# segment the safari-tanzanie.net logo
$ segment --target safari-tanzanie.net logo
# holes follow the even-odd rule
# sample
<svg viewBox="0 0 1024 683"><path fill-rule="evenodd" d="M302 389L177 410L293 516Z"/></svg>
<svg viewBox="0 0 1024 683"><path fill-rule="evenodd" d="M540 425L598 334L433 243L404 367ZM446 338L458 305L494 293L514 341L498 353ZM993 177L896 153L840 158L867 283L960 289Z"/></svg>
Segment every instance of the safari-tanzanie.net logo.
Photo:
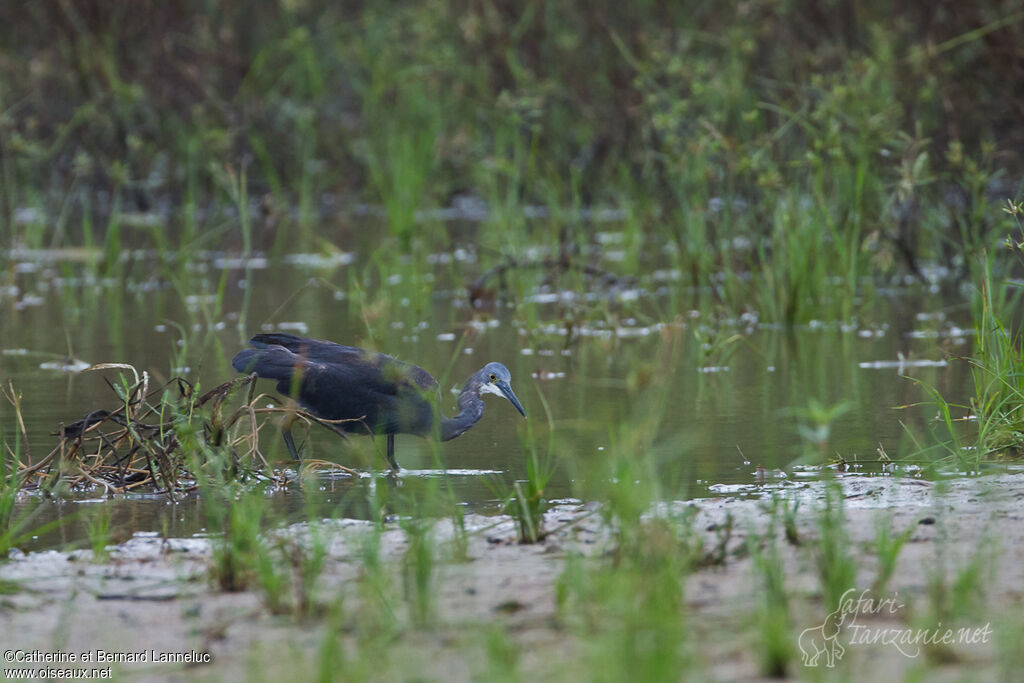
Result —
<svg viewBox="0 0 1024 683"><path fill-rule="evenodd" d="M895 618L905 606L897 593L885 598L872 597L870 591L851 588L842 595L838 606L821 624L802 630L798 640L803 665L810 667L823 666L833 668L850 647L880 645L894 648L902 655L912 658L918 657L924 647L934 645L950 646L988 643L993 633L991 623L982 626L951 628L939 624L924 628L890 626L871 622L888 617Z"/></svg>

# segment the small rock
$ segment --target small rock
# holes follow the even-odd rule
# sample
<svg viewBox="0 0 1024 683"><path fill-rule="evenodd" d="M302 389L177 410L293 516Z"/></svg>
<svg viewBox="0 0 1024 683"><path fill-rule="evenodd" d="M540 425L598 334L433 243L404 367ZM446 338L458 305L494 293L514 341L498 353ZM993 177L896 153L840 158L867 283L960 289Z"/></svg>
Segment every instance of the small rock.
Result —
<svg viewBox="0 0 1024 683"><path fill-rule="evenodd" d="M923 518L919 520L918 524L923 525L934 525L936 522L935 518L931 516Z"/></svg>
<svg viewBox="0 0 1024 683"><path fill-rule="evenodd" d="M505 613L514 613L526 609L527 605L515 599L511 599L496 605L493 611Z"/></svg>

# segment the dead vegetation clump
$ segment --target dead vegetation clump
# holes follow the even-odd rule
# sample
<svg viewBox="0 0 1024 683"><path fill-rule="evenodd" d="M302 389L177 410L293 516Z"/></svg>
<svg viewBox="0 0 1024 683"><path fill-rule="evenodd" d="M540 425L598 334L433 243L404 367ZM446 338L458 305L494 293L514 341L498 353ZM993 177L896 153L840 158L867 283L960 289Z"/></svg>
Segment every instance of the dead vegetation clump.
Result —
<svg viewBox="0 0 1024 683"><path fill-rule="evenodd" d="M14 409L20 434L21 456L5 443L9 461L15 464L11 473L23 491L74 492L102 489L106 494L137 492L159 493L173 496L196 490L202 474L243 481L256 480L279 484L287 483L291 475L280 467L272 467L260 449L259 433L275 412L308 424L325 422L294 407L256 407L266 395L256 395L256 375L239 376L198 396L195 385L179 376L158 387L151 387L149 374L128 364L104 363L91 366L83 372L112 369L126 370L117 384L106 381L120 402L116 410L94 409L72 424L60 424L54 435L58 441L45 456L33 461L21 410L21 395L11 383L1 390ZM353 475L354 471L332 463L306 461L305 466L323 469L324 464ZM245 389L244 399L236 405L229 405L228 398Z"/></svg>

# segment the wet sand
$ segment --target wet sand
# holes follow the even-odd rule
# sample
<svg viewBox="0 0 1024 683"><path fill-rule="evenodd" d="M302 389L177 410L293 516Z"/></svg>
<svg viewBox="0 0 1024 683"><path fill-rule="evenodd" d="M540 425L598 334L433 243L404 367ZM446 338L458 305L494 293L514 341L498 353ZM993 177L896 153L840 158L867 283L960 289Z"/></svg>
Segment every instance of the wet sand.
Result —
<svg viewBox="0 0 1024 683"><path fill-rule="evenodd" d="M6 594L0 596L0 629L5 657L61 657L88 652L99 658L143 659L147 661L1 664L5 667L109 667L113 677L135 680L303 680L314 676L326 620L271 615L256 592L217 592L206 578L211 551L208 538L170 539L139 535L111 549L108 561L92 562L91 551L19 553L0 567ZM982 552L984 600L970 620L956 626L991 627L985 642L942 649L944 662L903 651L889 642L853 643L848 630L840 666L848 673L887 680L922 671L937 679L997 680L998 642L1016 639L1024 630L1020 613L1024 584L1024 475L1006 474L936 483L912 478L841 476L850 546L859 566L854 596L872 585L878 568L871 546L879 517L891 520L895 532L912 529L885 594L893 599L887 612L857 617L862 633L941 627L926 623L929 585L942 570L949 581ZM388 647L388 672L402 678L479 680L487 662L483 640L492 624L502 626L519 652L519 670L526 679L574 679L574 659L585 647L557 610L556 584L570 552L601 562L613 550L614 538L593 505L569 503L556 506L546 514L546 528L555 531L537 545L518 545L511 518L468 515L468 561L436 564L435 624L425 629L406 628ZM673 504L676 509L695 507L695 528L711 548L730 515L734 523L724 563L695 570L685 584L690 645L698 674L715 679L748 679L758 675L752 616L759 585L745 548L748 534L762 533L769 521L765 500L748 497L756 490ZM778 483L787 498L801 500L798 516L799 546L780 540L793 616L793 637L824 622L824 613L813 554L823 483ZM317 595L340 608L342 632L355 641L354 621L366 618L355 581L361 572L360 540L371 528L356 519L324 522L330 548ZM408 544L404 531L395 524L382 533L381 562L394 572L395 609L406 609L397 572ZM442 520L432 533L438 559L447 557L452 527ZM795 678L819 678L828 673L822 660L814 669L804 668L798 655L789 673ZM302 524L277 533L301 535Z"/></svg>

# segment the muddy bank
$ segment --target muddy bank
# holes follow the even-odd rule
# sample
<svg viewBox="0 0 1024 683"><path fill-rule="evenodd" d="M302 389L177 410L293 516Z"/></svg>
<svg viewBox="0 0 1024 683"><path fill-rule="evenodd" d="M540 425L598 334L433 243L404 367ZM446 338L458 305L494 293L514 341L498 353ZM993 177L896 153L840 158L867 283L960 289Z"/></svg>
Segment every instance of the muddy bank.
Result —
<svg viewBox="0 0 1024 683"><path fill-rule="evenodd" d="M136 680L273 680L285 675L307 679L323 668L324 628L331 622L356 653L362 643L357 627L383 616L367 613L364 555L371 525L353 519L323 522L328 551L316 593L324 609L307 618L271 614L259 592L222 593L206 578L212 550L207 538L166 539L144 534L109 549L109 559L96 563L89 551L47 551L15 556L0 567L0 628L6 657L28 659L88 652L143 661L77 663L3 662L2 667L85 666L109 670L112 677ZM846 476L840 479L850 552L858 562L854 598L876 581L879 568L873 545L880 519L909 534L883 596L892 599L885 610L848 609L847 621L860 629L844 631L840 669L889 678L925 671L940 678L997 678L997 666L1006 656L1000 644L1022 633L1019 612L1024 584L1024 475L999 475L938 483L915 479ZM497 625L507 635L524 679L573 679L588 642L558 607L558 583L570 555L578 554L591 563L610 562L616 538L593 505L569 503L556 506L545 515L550 535L538 545L517 545L512 519L467 515L468 542L462 553L446 520L432 529L434 609L429 628L406 625L401 572L410 540L399 524L390 525L379 538L382 574L398 626L380 655L388 660L369 676L456 680L479 679L494 661L486 641ZM673 504L661 512L688 516L708 551L723 550L719 562L705 562L686 581L688 643L697 676L718 679L742 679L759 674L750 618L760 585L747 549L750 534L763 534L770 519L764 498L754 499L746 489L733 495ZM777 491L789 501L798 500L795 538L779 543L793 615L793 639L825 621L815 557L823 483L782 484ZM980 556L982 600L956 627L989 628L988 636L943 649L941 661L918 648L898 647L879 633L941 628L927 621L936 586L955 583L965 567ZM790 676L818 678L832 674L823 660L806 669L797 654ZM351 661L335 664L339 678L368 673ZM302 539L305 524L278 531Z"/></svg>

